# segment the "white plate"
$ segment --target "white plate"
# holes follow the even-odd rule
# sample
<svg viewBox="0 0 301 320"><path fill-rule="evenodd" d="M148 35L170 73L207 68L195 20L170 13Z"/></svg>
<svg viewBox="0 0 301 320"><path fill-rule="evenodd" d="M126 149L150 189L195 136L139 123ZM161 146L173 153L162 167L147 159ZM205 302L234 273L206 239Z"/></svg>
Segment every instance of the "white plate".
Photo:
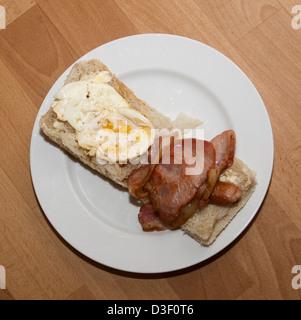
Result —
<svg viewBox="0 0 301 320"><path fill-rule="evenodd" d="M139 273L159 273L177 270L194 265L211 257L222 250L241 234L256 214L267 192L273 167L273 139L270 121L264 104L258 93L246 75L232 62L222 54L202 43L178 36L159 34L146 34L123 38L101 46L84 56L79 60L99 59L141 98L168 116L175 118L178 113L183 111L204 121L205 138L209 139L226 129L235 129L237 136L237 156L247 163L257 174L258 185L250 200L225 230L210 247L203 247L180 230L148 233L142 231L137 219L139 207L130 200L128 193L112 184L85 167L47 140L40 132L38 124L40 117L46 113L52 102L54 94L61 88L71 67L59 78L46 97L38 114L33 131L31 147L31 174L37 197L48 219L61 236L76 249L90 258L104 265L120 270Z"/></svg>

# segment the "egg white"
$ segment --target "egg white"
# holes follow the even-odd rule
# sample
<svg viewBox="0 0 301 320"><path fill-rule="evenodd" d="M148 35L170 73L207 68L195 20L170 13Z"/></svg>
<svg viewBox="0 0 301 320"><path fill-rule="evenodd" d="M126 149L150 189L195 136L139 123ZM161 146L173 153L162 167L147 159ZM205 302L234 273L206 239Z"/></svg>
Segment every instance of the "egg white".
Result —
<svg viewBox="0 0 301 320"><path fill-rule="evenodd" d="M145 154L154 141L154 136L150 133L154 127L148 119L136 110L132 108L127 102L109 83L111 79L110 75L106 72L101 72L92 78L67 84L55 95L55 101L53 105L53 111L56 113L59 120L68 122L75 130L78 143L90 156L95 156L100 163L104 161L115 163L124 163Z"/></svg>

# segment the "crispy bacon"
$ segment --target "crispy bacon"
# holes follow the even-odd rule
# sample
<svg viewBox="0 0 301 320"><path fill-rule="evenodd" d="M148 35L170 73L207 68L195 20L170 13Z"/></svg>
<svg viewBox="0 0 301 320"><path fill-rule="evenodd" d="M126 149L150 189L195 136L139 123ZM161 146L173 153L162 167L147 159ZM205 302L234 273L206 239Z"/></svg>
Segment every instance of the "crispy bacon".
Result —
<svg viewBox="0 0 301 320"><path fill-rule="evenodd" d="M185 140L183 140L177 144L170 154L171 160L171 164L159 164L155 169L149 182L145 187L149 194L149 199L152 204L154 209L159 215L162 220L167 223L170 223L177 218L182 208L190 203L195 197L201 187L207 180L207 176L208 170L214 167L215 163L215 151L213 146L210 142L201 140L191 139L193 152L189 155L185 154ZM203 168L197 175L187 175L185 170L197 167L198 166ZM182 164L174 164L177 154L177 148L182 151ZM198 146L203 150L203 154L199 155L195 153ZM194 211L195 213L197 206ZM193 164L193 159L195 163Z"/></svg>
<svg viewBox="0 0 301 320"><path fill-rule="evenodd" d="M144 231L162 231L166 229L166 228L161 221L159 217L155 212L152 205L150 204L146 204L141 207L140 212L138 216L139 221Z"/></svg>
<svg viewBox="0 0 301 320"><path fill-rule="evenodd" d="M229 131L225 131L210 141L213 145L216 151L216 169L217 167L221 173L224 169L231 167L234 161L234 157L236 142L236 136L234 131L232 130L227 130Z"/></svg>
<svg viewBox="0 0 301 320"><path fill-rule="evenodd" d="M151 164L147 165L145 165L135 170L134 171L130 177L129 176L128 183L129 193L133 196L140 199L146 198L148 196L148 192L143 189L145 185L149 180L156 166L157 165Z"/></svg>
<svg viewBox="0 0 301 320"><path fill-rule="evenodd" d="M209 203L209 199L204 201L203 196L206 189L206 183L204 183L202 187L199 190L194 198L187 204L181 208L179 213L177 217L173 220L169 222L165 222L165 223L169 229L176 229L178 228L186 222L189 218L193 216L197 209L201 207L201 204L203 208L204 207Z"/></svg>
<svg viewBox="0 0 301 320"><path fill-rule="evenodd" d="M207 187L206 191L204 195L204 200L208 200L210 196L213 191L221 173L224 169L231 167L234 161L234 157L236 142L236 136L234 130L225 131L211 140L211 142L215 148L216 154L215 168L209 170L208 175Z"/></svg>
<svg viewBox="0 0 301 320"><path fill-rule="evenodd" d="M159 155L160 163L156 164L143 166L139 169L134 171L129 180L129 189L131 194L140 198L148 198L150 202L142 207L139 214L139 219L144 231L163 230L167 228L174 229L178 228L183 224L195 213L198 208L206 206L209 202L221 204L232 204L239 200L241 196L241 190L233 184L217 182L221 172L233 164L236 142L236 137L234 131L228 130L215 137L211 142L193 139L177 140L170 146L170 163L165 163L166 159L162 158L162 148L159 139ZM186 152L185 145L188 141L190 144L190 152Z"/></svg>
<svg viewBox="0 0 301 320"><path fill-rule="evenodd" d="M227 205L236 203L241 197L242 193L242 192L239 187L231 183L219 182L217 182L213 191L211 195L210 196L210 201L213 203L223 205Z"/></svg>
<svg viewBox="0 0 301 320"><path fill-rule="evenodd" d="M171 150L174 146L175 141L178 135L177 132L171 133L173 134L162 136L156 136L154 143L148 151L148 158L149 164L144 165L141 167L133 171L132 175L129 177L128 182L129 193L133 196L140 199L147 198L148 194L144 187L150 179L153 172L156 167L161 161L163 156L165 158L165 150L169 149Z"/></svg>

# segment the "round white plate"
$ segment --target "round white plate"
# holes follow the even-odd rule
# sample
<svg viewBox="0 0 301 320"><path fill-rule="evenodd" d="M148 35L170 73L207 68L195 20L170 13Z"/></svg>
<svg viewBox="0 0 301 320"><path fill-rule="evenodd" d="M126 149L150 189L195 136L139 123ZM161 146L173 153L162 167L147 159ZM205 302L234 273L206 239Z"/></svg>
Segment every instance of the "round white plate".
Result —
<svg viewBox="0 0 301 320"><path fill-rule="evenodd" d="M84 56L79 60L99 59L140 98L168 116L174 118L182 111L204 121L205 138L209 140L226 129L235 129L237 136L237 156L257 172L258 185L250 200L210 247L204 247L179 230L150 233L143 232L137 218L139 207L129 196L127 192L104 179L75 160L49 141L41 134L38 123L42 115L47 112L53 100L53 96L62 86L71 67L59 78L46 97L38 114L33 131L31 147L31 170L34 187L41 206L50 222L62 237L81 253L102 264L120 270L139 273L159 273L173 271L194 265L211 257L222 250L238 237L251 221L260 207L269 186L273 164L273 137L270 121L262 99L248 78L233 62L217 51L199 42L178 36L159 34L147 34L127 37L103 45Z"/></svg>

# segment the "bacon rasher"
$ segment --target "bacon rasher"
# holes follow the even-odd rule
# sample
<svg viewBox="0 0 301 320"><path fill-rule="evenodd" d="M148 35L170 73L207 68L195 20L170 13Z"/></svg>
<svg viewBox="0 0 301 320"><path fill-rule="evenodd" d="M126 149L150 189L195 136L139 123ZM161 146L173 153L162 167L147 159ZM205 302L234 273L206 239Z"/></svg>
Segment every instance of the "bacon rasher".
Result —
<svg viewBox="0 0 301 320"><path fill-rule="evenodd" d="M147 231L170 229L177 229L189 219L199 208L207 205L210 201L216 203L227 205L238 201L241 196L241 192L238 187L232 184L224 184L218 181L221 172L232 165L234 161L236 139L234 131L228 130L217 136L211 142L194 139L185 139L179 140L172 144L170 150L170 163L166 164L162 163L143 166L138 170L134 171L128 182L130 192L133 196L144 198L148 203L142 206L139 215L139 220L144 230ZM188 169L200 169L192 175L187 173ZM190 152L185 152L185 143L190 144L191 148ZM197 152L197 150L202 150L202 152Z"/></svg>

